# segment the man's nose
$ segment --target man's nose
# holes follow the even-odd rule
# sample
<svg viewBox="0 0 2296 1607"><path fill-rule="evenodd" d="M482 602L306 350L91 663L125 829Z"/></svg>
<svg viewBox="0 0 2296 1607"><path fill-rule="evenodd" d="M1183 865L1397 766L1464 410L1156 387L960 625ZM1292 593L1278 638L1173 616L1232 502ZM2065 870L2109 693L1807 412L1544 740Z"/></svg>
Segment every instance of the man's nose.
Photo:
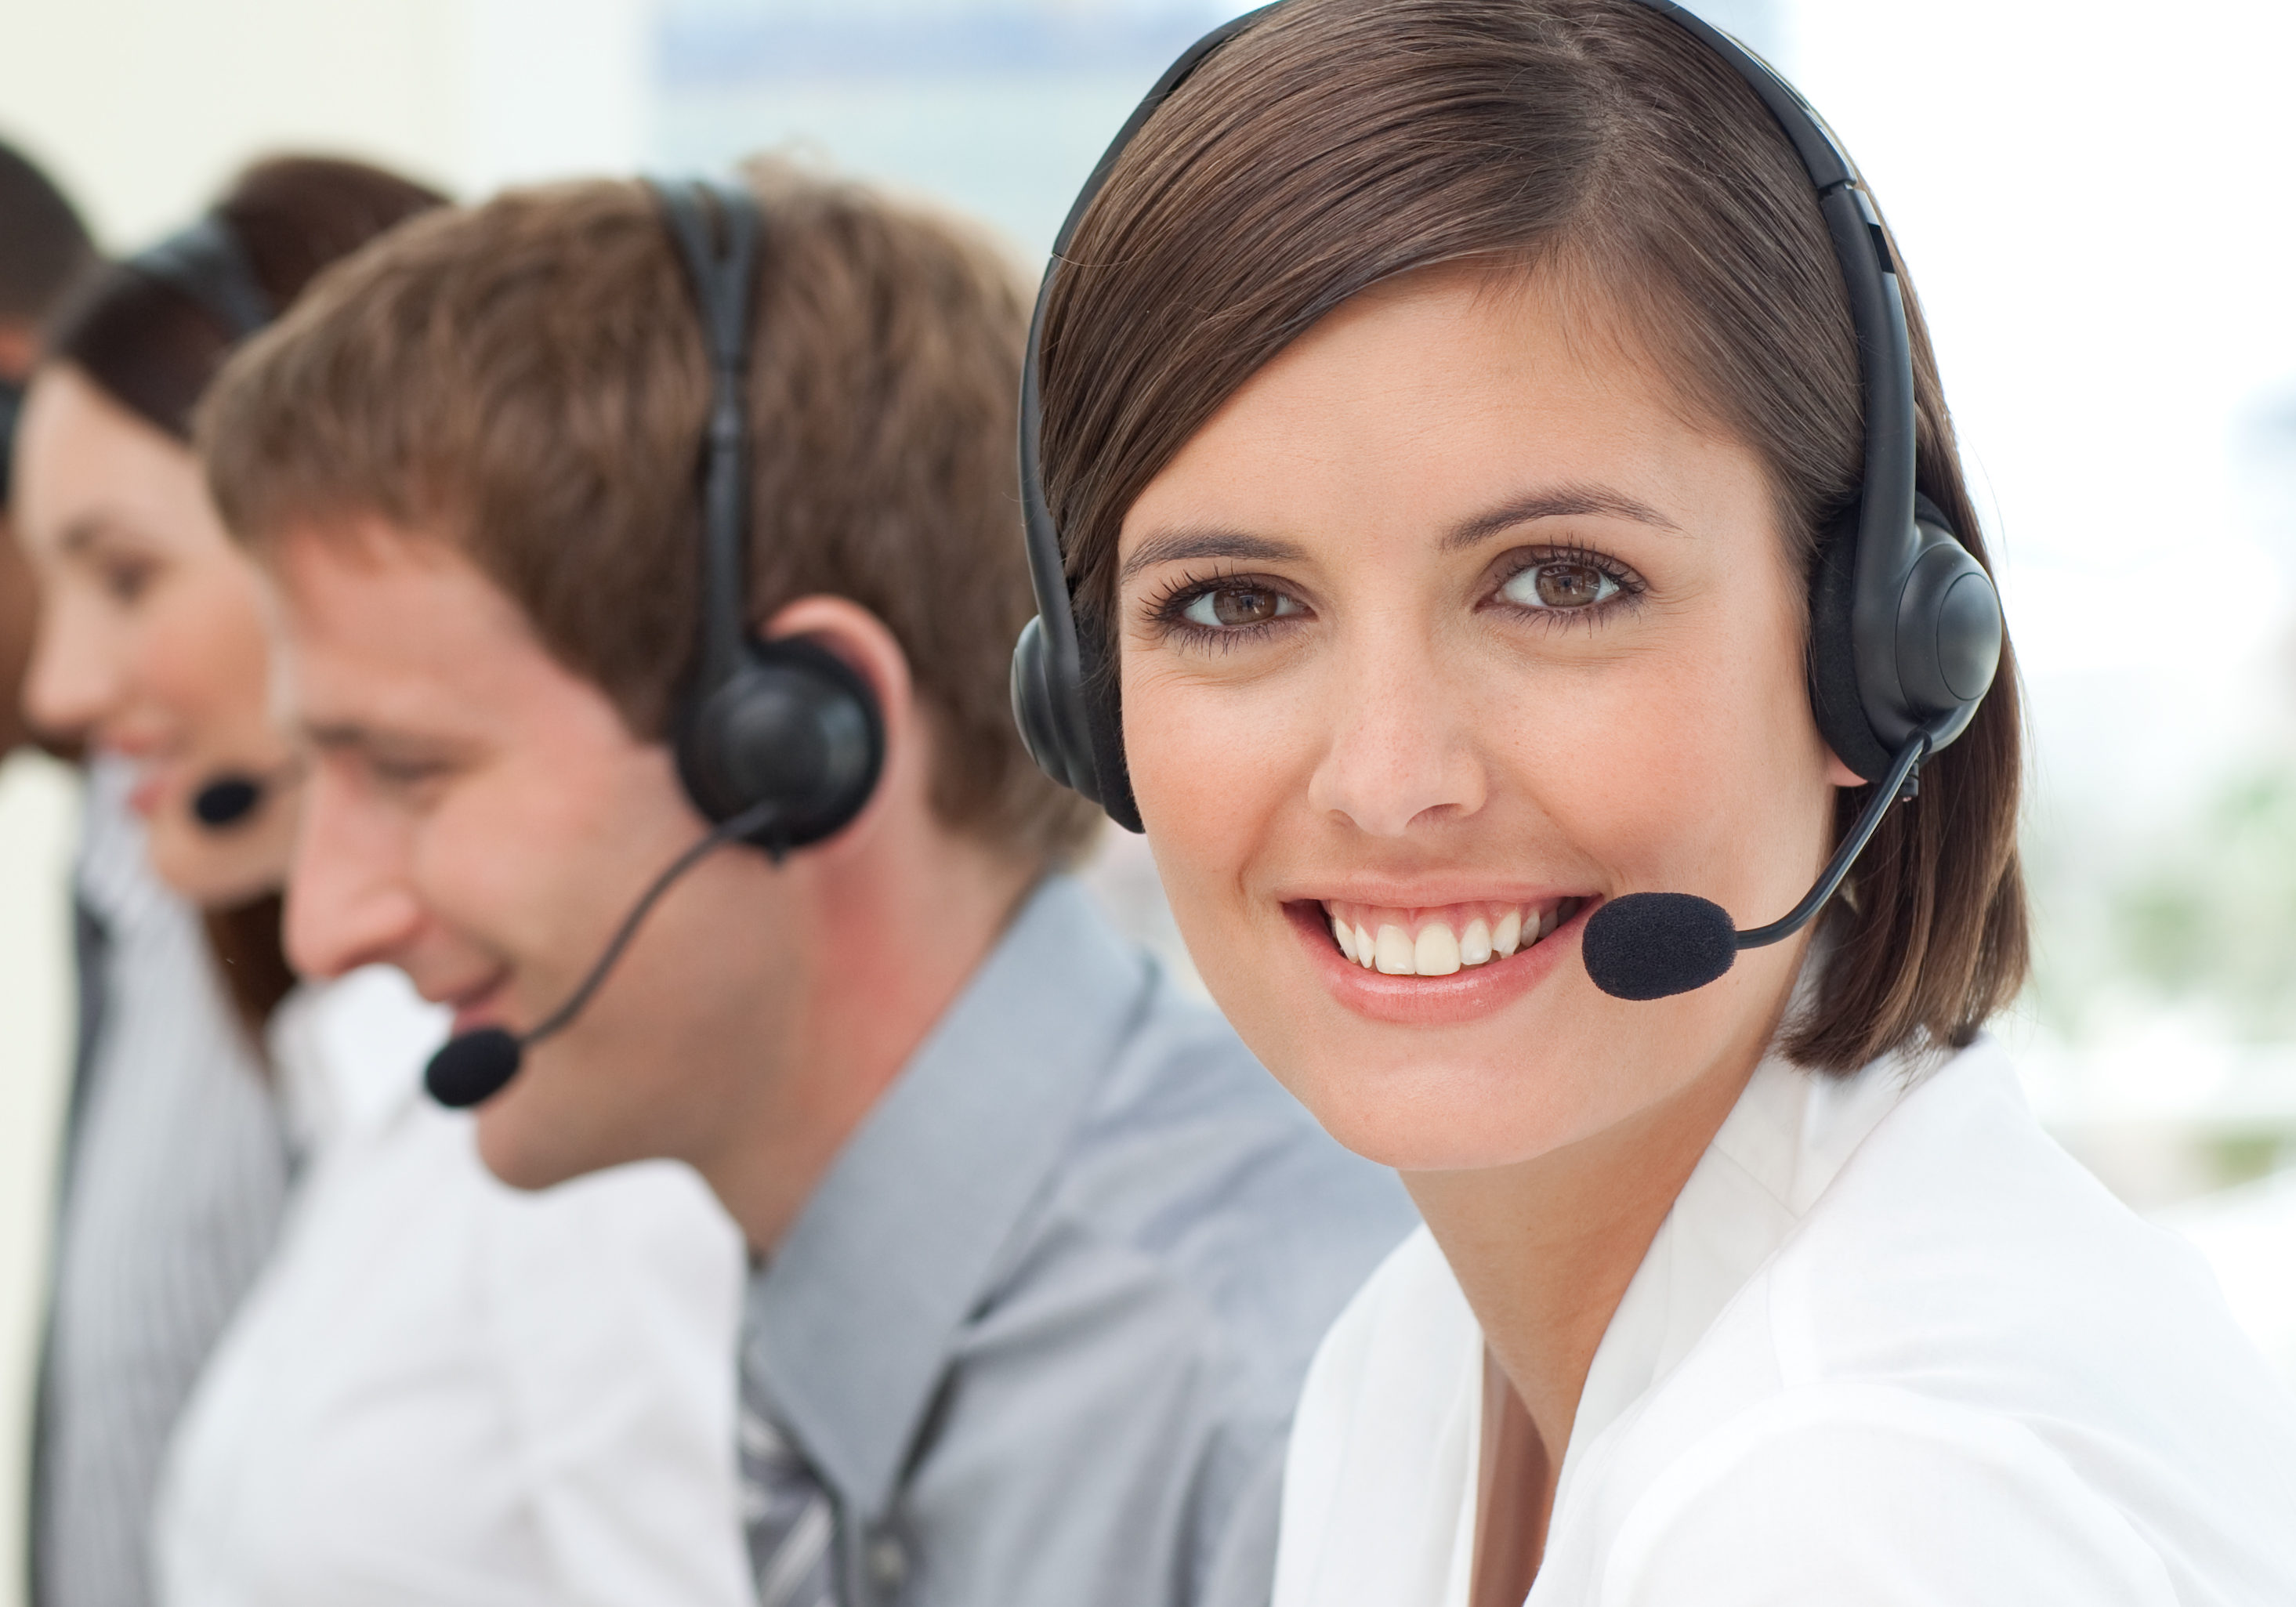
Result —
<svg viewBox="0 0 2296 1607"><path fill-rule="evenodd" d="M286 898L283 940L290 963L305 977L332 978L369 963L393 962L421 925L422 909L406 873L406 854L402 832L380 811L363 804L321 764L306 783L302 817Z"/></svg>

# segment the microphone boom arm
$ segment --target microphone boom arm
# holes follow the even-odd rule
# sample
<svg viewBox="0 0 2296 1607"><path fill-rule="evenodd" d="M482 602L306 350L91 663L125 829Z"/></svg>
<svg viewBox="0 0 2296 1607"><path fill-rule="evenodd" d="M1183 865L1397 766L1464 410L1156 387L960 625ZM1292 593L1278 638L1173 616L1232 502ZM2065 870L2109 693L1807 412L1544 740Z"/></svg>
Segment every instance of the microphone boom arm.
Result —
<svg viewBox="0 0 2296 1607"><path fill-rule="evenodd" d="M1736 947L1741 950L1767 946L1792 936L1812 920L1833 897L1876 830L1888 809L1902 797L1930 750L1931 739L1927 732L1917 733L1904 744L1852 827L1836 850L1822 875L1800 902L1783 918L1767 925L1736 933Z"/></svg>
<svg viewBox="0 0 2296 1607"><path fill-rule="evenodd" d="M648 888L627 914L580 985L557 1009L520 1037L528 1045L556 1034L579 1013L613 969L621 954L655 904L697 861L717 849L766 826L781 806L770 799L720 823L683 851Z"/></svg>

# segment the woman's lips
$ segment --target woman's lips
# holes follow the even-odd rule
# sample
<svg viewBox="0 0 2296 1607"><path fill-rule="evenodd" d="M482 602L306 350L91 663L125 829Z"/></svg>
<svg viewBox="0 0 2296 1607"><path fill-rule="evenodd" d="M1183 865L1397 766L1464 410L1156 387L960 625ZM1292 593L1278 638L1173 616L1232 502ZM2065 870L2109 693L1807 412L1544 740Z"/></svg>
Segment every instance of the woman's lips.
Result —
<svg viewBox="0 0 2296 1607"><path fill-rule="evenodd" d="M1322 981L1340 1004L1361 1016L1390 1024L1428 1026L1458 1024L1497 1012L1545 980L1568 957L1575 960L1585 921L1600 899L1586 898L1542 901L1553 909L1554 922L1547 935L1527 947L1441 974L1396 974L1365 966L1342 953L1335 938L1330 904L1318 900L1295 900L1284 906L1286 915ZM1340 906L1342 915L1353 914L1354 906Z"/></svg>

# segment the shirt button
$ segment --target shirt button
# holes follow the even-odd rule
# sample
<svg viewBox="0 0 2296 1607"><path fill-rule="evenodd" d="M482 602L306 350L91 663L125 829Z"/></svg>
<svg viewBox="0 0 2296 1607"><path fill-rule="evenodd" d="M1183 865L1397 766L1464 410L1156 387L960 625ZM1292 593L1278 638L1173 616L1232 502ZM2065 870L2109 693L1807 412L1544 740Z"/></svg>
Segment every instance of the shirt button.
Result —
<svg viewBox="0 0 2296 1607"><path fill-rule="evenodd" d="M906 1551L899 1539L889 1535L880 1535L869 1544L866 1562L873 1582L882 1589L896 1590L905 1579L908 1566Z"/></svg>

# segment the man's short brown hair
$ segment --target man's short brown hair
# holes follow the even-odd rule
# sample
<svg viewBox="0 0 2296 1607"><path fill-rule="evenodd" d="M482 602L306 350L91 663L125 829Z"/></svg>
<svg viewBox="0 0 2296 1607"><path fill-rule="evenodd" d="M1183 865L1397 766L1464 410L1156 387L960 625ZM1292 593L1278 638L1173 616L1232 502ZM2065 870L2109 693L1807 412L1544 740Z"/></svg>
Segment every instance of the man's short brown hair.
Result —
<svg viewBox="0 0 2296 1607"><path fill-rule="evenodd" d="M340 532L365 513L460 549L523 609L549 652L602 689L639 736L663 737L693 663L697 611L700 462L709 391L705 348L693 295L656 202L638 184L602 181L534 189L416 222L333 273L228 367L204 406L199 434L217 502L233 532L260 552L286 531ZM1091 835L1095 815L1040 775L1021 745L1005 702L1010 645L1031 610L1018 520L1013 418L1028 306L1010 264L985 237L950 218L768 160L745 169L765 217L752 323L749 415L753 621L803 594L836 594L872 610L899 640L937 739L931 804L943 823L1028 865L1070 861Z"/></svg>

